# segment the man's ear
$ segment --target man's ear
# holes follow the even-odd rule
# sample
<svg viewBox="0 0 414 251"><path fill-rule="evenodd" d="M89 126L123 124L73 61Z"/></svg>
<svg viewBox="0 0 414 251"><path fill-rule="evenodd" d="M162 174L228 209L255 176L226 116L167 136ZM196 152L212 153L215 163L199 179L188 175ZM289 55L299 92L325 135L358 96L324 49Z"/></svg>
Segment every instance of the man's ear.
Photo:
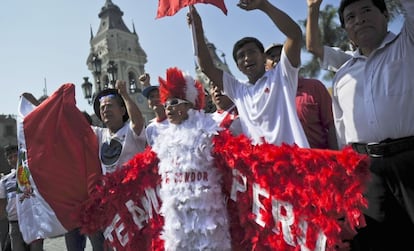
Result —
<svg viewBox="0 0 414 251"><path fill-rule="evenodd" d="M383 14L385 17L388 23L390 20L390 16L388 11L384 11Z"/></svg>

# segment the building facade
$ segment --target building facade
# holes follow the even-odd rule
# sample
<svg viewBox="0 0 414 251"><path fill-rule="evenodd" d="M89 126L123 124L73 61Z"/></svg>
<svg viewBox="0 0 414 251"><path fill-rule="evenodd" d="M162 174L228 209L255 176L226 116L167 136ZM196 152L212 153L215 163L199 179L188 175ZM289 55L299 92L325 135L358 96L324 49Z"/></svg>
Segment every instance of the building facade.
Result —
<svg viewBox="0 0 414 251"><path fill-rule="evenodd" d="M130 95L137 104L141 111L147 122L154 117L153 111L149 109L146 99L141 93L141 86L139 83L138 77L145 72L145 65L147 61L147 55L140 45L138 36L133 25L132 32L125 24L122 18L123 14L119 7L110 0L107 0L98 15L100 19L100 24L96 34L94 34L91 28L90 51L86 63L94 78L93 84L95 93L107 88L113 88L116 79L121 79L128 82Z"/></svg>
<svg viewBox="0 0 414 251"><path fill-rule="evenodd" d="M3 150L6 145L13 145L17 144L17 124L16 119L14 115L0 115L0 149L0 175L9 171L8 163L4 155L4 150Z"/></svg>
<svg viewBox="0 0 414 251"><path fill-rule="evenodd" d="M134 25L131 32L122 19L123 13L119 7L110 0L107 0L98 15L100 19L100 25L95 35L91 28L90 51L86 63L93 76L93 84L95 93L107 88L113 88L114 79L122 79L128 81L130 88L130 94L140 109L147 123L154 117L154 112L148 107L146 99L142 94L141 86L139 83L138 77L145 72L145 65L147 62L147 56L140 44ZM231 73L225 59L224 53L220 53L223 60L218 56L216 46L206 40L207 44L216 66L224 71ZM196 65L195 69L196 79L203 83L207 94L209 86L209 80ZM215 107L212 103L206 105L206 111L211 112ZM95 124L98 123L92 115ZM212 100L208 97L207 101Z"/></svg>

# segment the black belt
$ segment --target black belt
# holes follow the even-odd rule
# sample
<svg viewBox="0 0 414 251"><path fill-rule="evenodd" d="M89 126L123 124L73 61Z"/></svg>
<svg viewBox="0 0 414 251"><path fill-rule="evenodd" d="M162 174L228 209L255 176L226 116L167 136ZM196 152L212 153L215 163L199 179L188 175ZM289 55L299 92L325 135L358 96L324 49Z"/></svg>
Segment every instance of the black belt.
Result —
<svg viewBox="0 0 414 251"><path fill-rule="evenodd" d="M410 150L414 150L414 136L409 136L411 137L407 137L396 139L388 139L380 142L370 143L352 143L353 150L359 153L368 155L371 157L385 157L389 156L406 151Z"/></svg>

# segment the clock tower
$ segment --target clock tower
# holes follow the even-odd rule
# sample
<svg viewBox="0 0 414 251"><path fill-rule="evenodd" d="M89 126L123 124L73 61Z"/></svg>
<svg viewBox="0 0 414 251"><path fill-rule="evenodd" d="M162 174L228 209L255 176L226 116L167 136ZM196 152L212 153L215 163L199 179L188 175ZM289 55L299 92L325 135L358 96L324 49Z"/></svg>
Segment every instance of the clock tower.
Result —
<svg viewBox="0 0 414 251"><path fill-rule="evenodd" d="M145 97L142 96L138 77L145 72L145 65L148 57L140 45L138 36L133 25L132 33L122 20L123 13L118 6L114 4L111 0L106 0L98 16L101 20L97 33L94 35L91 27L90 52L86 63L94 78L94 89L96 93L107 88L114 88L115 81L118 79L126 81L129 88L129 94L137 104L147 122L154 117L153 111L149 109Z"/></svg>

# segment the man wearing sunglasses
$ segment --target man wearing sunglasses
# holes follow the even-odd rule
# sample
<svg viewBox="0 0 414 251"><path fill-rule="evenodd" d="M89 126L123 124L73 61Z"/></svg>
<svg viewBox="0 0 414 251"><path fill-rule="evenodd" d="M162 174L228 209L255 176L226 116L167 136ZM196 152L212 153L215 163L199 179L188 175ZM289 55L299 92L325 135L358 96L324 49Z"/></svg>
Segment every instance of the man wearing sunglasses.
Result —
<svg viewBox="0 0 414 251"><path fill-rule="evenodd" d="M212 156L212 139L220 129L219 125L207 114L203 111L205 94L202 84L177 68L168 68L165 80L159 77L161 101L164 105L169 123L154 141L153 150L159 159L158 170L162 180L159 191L161 202L162 200L160 211L164 218L164 223L162 233L160 237L164 242L164 246L171 250L219 250L224 251L231 250L231 244L228 221L224 197L221 185L221 176ZM179 227L176 222L180 223Z"/></svg>

